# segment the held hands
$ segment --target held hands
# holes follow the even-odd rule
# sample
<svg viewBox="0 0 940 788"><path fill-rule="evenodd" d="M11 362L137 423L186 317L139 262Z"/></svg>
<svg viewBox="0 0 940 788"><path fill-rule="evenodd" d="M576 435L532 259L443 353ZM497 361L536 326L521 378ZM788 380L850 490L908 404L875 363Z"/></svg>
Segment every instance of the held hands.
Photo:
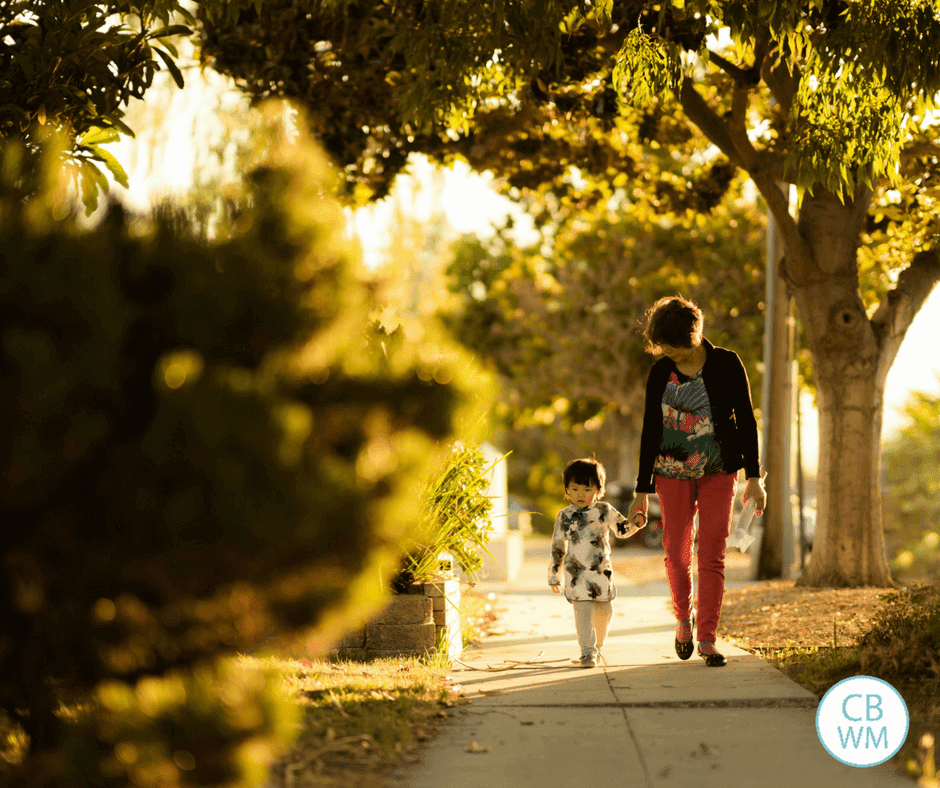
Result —
<svg viewBox="0 0 940 788"><path fill-rule="evenodd" d="M756 516L762 516L766 503L766 493L763 484L762 479L758 477L752 477L747 480L747 485L742 500L742 504L746 505L749 499L754 499L756 506Z"/></svg>
<svg viewBox="0 0 940 788"><path fill-rule="evenodd" d="M627 518L634 530L638 530L643 527L648 523L648 499L646 493L637 493L630 507L628 513Z"/></svg>

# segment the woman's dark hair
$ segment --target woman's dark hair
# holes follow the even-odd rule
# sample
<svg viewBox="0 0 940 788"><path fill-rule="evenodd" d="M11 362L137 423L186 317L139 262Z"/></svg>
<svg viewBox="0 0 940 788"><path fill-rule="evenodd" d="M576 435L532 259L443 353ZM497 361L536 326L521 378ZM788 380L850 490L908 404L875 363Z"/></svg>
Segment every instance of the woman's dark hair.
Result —
<svg viewBox="0 0 940 788"><path fill-rule="evenodd" d="M664 297L655 302L646 314L647 320L644 332L647 352L653 354L660 352L662 344L674 347L691 348L694 344L693 337L702 333L703 315L698 306L689 300L677 295L673 297Z"/></svg>
<svg viewBox="0 0 940 788"><path fill-rule="evenodd" d="M593 459L585 459L572 460L563 472L564 486L566 490L571 483L580 484L586 486L596 486L600 491L597 498L602 498L605 490L606 473L602 464Z"/></svg>

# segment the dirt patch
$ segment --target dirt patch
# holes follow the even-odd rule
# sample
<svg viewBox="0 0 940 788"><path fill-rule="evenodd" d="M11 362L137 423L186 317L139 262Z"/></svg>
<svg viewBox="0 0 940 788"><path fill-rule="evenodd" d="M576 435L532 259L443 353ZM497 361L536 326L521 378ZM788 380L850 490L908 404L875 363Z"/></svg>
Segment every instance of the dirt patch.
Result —
<svg viewBox="0 0 940 788"><path fill-rule="evenodd" d="M871 620L882 603L882 598L896 589L874 587L837 589L795 587L792 581L779 580L764 582L725 591L718 636L742 642L754 648L781 648L789 645L804 647L852 646L869 629Z"/></svg>
<svg viewBox="0 0 940 788"><path fill-rule="evenodd" d="M788 646L812 647L851 646L870 628L870 623L876 611L882 604L882 597L896 589L871 587L846 589L807 588L795 587L793 581L778 580L759 582L736 588L725 588L718 636L752 648L782 648ZM666 582L662 551L615 551L612 557L617 585L638 585L653 582ZM751 571L751 556L735 551L726 553L726 582L747 581ZM697 575L697 569L693 561L693 575Z"/></svg>

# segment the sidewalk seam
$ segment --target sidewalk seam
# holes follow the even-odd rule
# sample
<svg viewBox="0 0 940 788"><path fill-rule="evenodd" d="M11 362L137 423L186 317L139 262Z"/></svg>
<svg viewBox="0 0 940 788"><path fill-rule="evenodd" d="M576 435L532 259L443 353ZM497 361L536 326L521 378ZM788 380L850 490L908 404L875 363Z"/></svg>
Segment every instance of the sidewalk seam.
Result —
<svg viewBox="0 0 940 788"><path fill-rule="evenodd" d="M815 709L818 705L816 698L795 699L756 699L689 701L648 701L597 703L513 703L500 706L500 708L659 708L687 708L691 709L712 708L760 708L775 709L798 708Z"/></svg>

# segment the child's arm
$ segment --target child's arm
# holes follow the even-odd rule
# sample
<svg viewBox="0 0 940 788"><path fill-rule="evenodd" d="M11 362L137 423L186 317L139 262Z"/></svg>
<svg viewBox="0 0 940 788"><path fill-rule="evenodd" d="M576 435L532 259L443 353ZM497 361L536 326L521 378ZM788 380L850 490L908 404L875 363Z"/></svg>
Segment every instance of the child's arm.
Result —
<svg viewBox="0 0 940 788"><path fill-rule="evenodd" d="M634 534L647 524L645 519L642 525L638 526L634 523L631 523L625 516L608 503L612 517L610 527L616 527L616 533L621 538L626 538Z"/></svg>
<svg viewBox="0 0 940 788"><path fill-rule="evenodd" d="M567 549L567 540L566 533L562 524L562 516L560 511L554 525L549 569L548 574L548 582L554 593L560 593L562 581L561 571Z"/></svg>

